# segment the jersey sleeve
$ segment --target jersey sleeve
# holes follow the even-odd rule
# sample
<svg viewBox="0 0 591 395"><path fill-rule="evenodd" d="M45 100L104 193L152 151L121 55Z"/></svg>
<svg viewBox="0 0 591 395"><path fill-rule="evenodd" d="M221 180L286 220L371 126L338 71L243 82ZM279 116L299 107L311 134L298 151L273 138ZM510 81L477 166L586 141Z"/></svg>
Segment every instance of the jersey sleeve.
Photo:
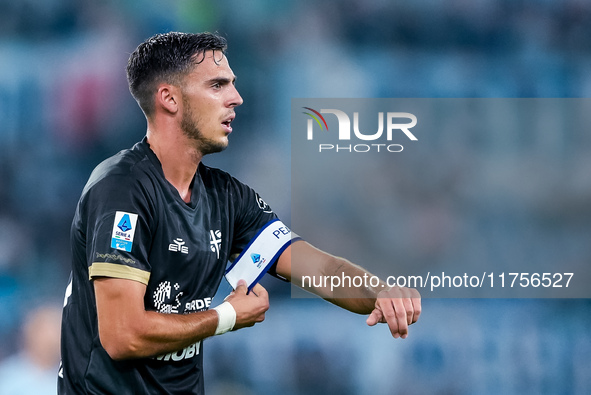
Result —
<svg viewBox="0 0 591 395"><path fill-rule="evenodd" d="M239 254L247 247L250 242L267 223L278 218L269 205L263 200L259 194L249 187L243 184L239 184L241 192L239 196L241 197L240 205L241 209L238 214L238 217L235 223L235 236L232 247L232 254ZM267 273L283 281L288 281L277 273L277 261L268 269Z"/></svg>
<svg viewBox="0 0 591 395"><path fill-rule="evenodd" d="M240 253L258 233L264 225L273 220L278 218L269 205L251 188L246 185L234 180L237 191L234 195L236 200L234 203L237 208L234 226L234 237L232 247L232 254Z"/></svg>
<svg viewBox="0 0 591 395"><path fill-rule="evenodd" d="M86 232L88 272L91 280L97 277L109 277L135 280L147 284L150 277L151 267L148 261L149 250L151 245L154 207L149 191L143 186L140 180L118 175L105 178L92 187L88 192L84 210L87 220Z"/></svg>

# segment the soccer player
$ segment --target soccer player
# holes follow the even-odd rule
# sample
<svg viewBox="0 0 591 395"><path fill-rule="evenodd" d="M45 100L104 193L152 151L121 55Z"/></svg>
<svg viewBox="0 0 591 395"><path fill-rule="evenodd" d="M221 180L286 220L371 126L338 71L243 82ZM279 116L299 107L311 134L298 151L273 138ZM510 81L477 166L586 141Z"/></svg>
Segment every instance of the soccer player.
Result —
<svg viewBox="0 0 591 395"><path fill-rule="evenodd" d="M223 277L227 261L250 246L253 238L268 237L261 231L278 218L253 190L221 170L207 167L201 162L204 155L221 151L227 147L237 106L242 105L242 99L235 87L235 77L225 56L226 40L214 34L189 34L173 32L154 36L138 46L129 58L127 73L130 90L147 118L147 133L142 141L99 164L92 173L81 195L71 229L72 275L65 296L62 323L62 363L59 370L58 389L59 394L203 394L202 339L262 322L269 306L268 293L259 283L251 287L242 279L222 304L210 309L211 301ZM311 291L348 310L368 315L367 324L386 323L394 337L406 337L409 325L417 320L421 311L420 297L416 289L388 288L347 288L340 295L326 287L311 287ZM301 275L368 275L364 269L316 249L300 239L277 249L279 257L269 273L302 285ZM292 264L292 255L302 260Z"/></svg>

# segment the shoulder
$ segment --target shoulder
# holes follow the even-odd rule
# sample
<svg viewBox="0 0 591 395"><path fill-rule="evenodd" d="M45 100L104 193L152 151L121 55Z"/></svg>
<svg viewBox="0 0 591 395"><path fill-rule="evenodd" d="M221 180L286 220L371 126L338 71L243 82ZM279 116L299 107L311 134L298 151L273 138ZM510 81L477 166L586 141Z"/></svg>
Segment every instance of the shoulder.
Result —
<svg viewBox="0 0 591 395"><path fill-rule="evenodd" d="M250 197L259 198L258 194L248 185L239 180L227 172L219 169L200 164L198 171L203 182L206 188L212 188L216 189L218 193L224 193L238 200L243 201Z"/></svg>
<svg viewBox="0 0 591 395"><path fill-rule="evenodd" d="M134 203L129 205L133 207L142 202L151 206L156 198L158 186L158 171L154 167L143 147L139 143L130 149L123 150L100 163L92 172L82 192L80 202L83 206L87 204L103 206L119 205L123 203Z"/></svg>
<svg viewBox="0 0 591 395"><path fill-rule="evenodd" d="M205 186L210 187L213 185L216 189L221 190L236 204L246 209L253 210L259 209L265 213L273 213L272 209L253 188L224 171L219 169L200 164L199 172Z"/></svg>
<svg viewBox="0 0 591 395"><path fill-rule="evenodd" d="M93 187L97 184L110 180L117 179L133 179L142 178L146 173L149 162L147 157L138 146L139 142L133 148L124 150L106 159L98 165L96 167L91 174L85 188L87 190Z"/></svg>

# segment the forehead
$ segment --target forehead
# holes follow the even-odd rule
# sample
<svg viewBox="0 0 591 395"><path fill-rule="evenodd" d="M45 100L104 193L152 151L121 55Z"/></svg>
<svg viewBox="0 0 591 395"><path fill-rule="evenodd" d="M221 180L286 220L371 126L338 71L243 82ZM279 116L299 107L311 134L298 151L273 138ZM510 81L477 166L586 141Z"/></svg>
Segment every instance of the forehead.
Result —
<svg viewBox="0 0 591 395"><path fill-rule="evenodd" d="M229 65L227 57L220 51L207 50L204 54L200 54L194 55L198 58L196 60L201 62L196 65L188 75L192 78L203 80L207 80L220 77L233 79L235 78L234 74Z"/></svg>

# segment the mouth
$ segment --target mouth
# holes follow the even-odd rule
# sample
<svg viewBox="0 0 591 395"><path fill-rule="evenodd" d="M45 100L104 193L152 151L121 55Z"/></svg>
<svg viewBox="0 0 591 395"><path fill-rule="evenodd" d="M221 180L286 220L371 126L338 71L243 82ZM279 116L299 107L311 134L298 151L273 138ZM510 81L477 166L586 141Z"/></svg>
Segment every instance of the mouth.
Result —
<svg viewBox="0 0 591 395"><path fill-rule="evenodd" d="M231 133L232 131L232 129L231 124L235 117L235 114L231 114L231 115L224 119L221 123L223 127L226 131L227 133Z"/></svg>

